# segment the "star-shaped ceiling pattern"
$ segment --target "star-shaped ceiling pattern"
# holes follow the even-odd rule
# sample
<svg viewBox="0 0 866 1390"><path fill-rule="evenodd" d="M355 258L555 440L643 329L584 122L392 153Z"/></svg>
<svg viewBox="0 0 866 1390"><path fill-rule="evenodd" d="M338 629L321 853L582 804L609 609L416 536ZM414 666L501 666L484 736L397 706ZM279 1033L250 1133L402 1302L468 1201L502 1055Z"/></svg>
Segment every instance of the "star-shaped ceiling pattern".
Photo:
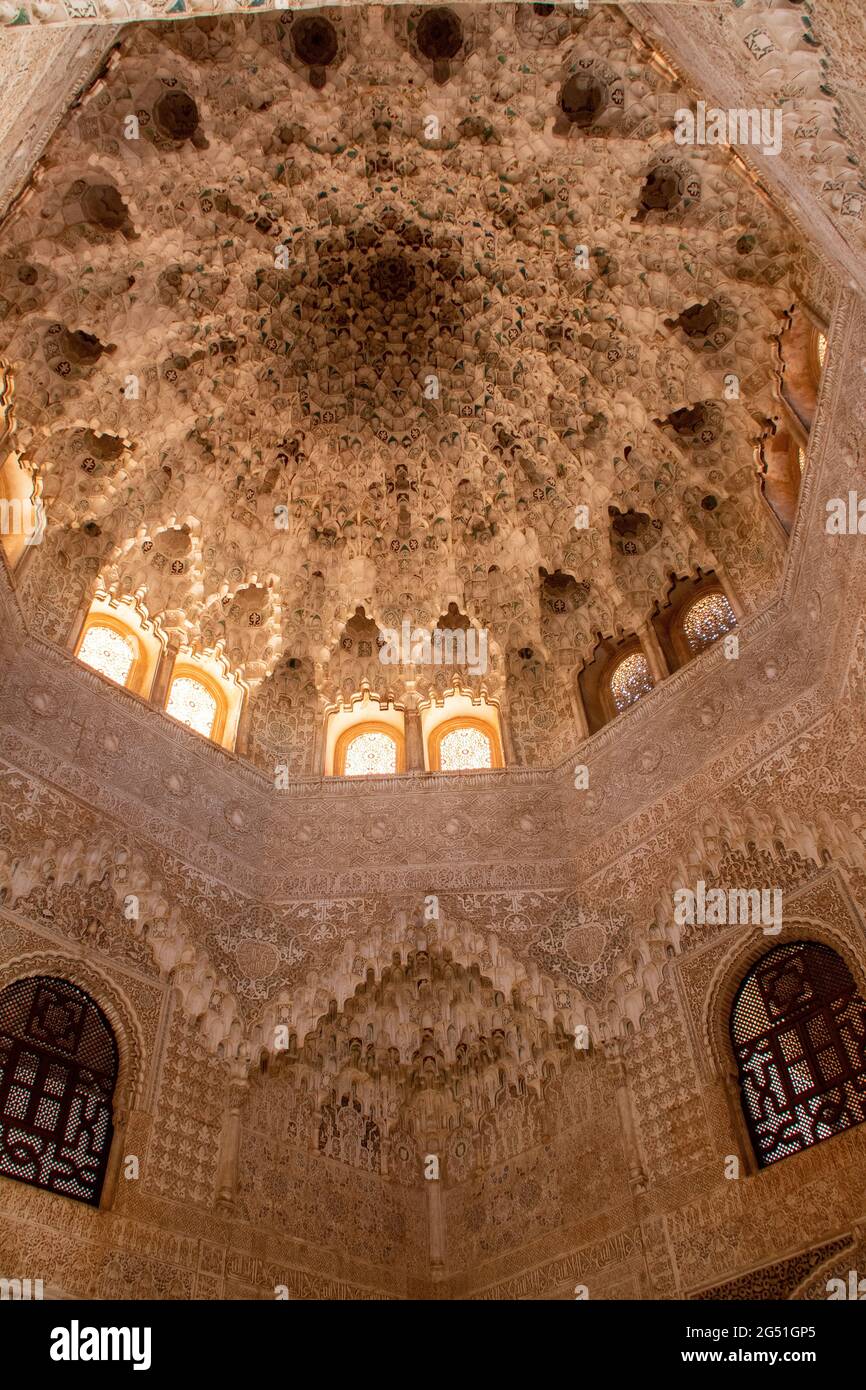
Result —
<svg viewBox="0 0 866 1390"><path fill-rule="evenodd" d="M490 687L525 658L572 670L591 655L599 633L635 630L676 574L723 566L748 610L766 601L780 571L783 544L758 484L754 444L774 411L779 339L808 270L805 249L725 149L676 146L673 113L693 98L612 5L589 14L525 5L304 12L208 19L128 30L106 73L48 147L41 176L9 218L0 241L0 353L14 366L17 443L47 502L48 533L21 587L34 627L59 642L94 586L139 599L178 645L221 650L254 690L283 662L302 663L321 695L358 682L339 638L359 607L374 624L433 624L450 606L491 631Z"/></svg>

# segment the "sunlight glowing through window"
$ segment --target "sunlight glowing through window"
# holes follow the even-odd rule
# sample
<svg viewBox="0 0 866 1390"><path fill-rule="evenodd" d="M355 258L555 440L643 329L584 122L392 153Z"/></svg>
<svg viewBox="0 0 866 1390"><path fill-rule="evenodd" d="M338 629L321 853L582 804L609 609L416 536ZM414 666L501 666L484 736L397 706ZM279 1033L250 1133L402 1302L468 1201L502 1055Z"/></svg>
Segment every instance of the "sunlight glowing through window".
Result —
<svg viewBox="0 0 866 1390"><path fill-rule="evenodd" d="M697 600L688 611L683 622L683 631L691 652L698 652L710 645L736 626L736 618L726 596L718 591L704 596Z"/></svg>
<svg viewBox="0 0 866 1390"><path fill-rule="evenodd" d="M359 735L350 742L346 750L344 775L349 776L396 773L397 768L397 745L395 740L387 734L376 731L369 731Z"/></svg>
<svg viewBox="0 0 866 1390"><path fill-rule="evenodd" d="M442 771L492 768L491 744L489 738L480 730L472 726L453 730L444 735L439 746L440 767Z"/></svg>
<svg viewBox="0 0 866 1390"><path fill-rule="evenodd" d="M130 641L111 628L98 625L93 625L88 628L77 655L81 661L120 685L125 685L135 659L135 651Z"/></svg>
<svg viewBox="0 0 866 1390"><path fill-rule="evenodd" d="M217 709L217 703L214 697L201 682L187 676L179 676L172 683L168 702L166 707L169 714L180 722L208 738L213 730Z"/></svg>
<svg viewBox="0 0 866 1390"><path fill-rule="evenodd" d="M611 691L616 709L621 712L654 687L646 658L641 652L633 652L620 661L612 673L610 683Z"/></svg>

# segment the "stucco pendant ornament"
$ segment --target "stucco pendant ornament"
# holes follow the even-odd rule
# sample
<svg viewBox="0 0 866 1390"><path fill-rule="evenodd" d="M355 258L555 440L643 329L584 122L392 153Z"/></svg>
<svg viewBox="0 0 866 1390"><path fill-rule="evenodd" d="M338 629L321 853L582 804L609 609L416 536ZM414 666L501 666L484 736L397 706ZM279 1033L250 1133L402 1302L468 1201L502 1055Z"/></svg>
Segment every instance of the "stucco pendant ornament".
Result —
<svg viewBox="0 0 866 1390"><path fill-rule="evenodd" d="M764 661L762 672L762 677L766 682L771 683L776 681L781 678L787 669L788 661L787 657L780 653L775 653Z"/></svg>
<svg viewBox="0 0 866 1390"><path fill-rule="evenodd" d="M26 702L32 711L42 717L51 717L56 711L56 702L51 692L38 688L29 690L26 695Z"/></svg>
<svg viewBox="0 0 866 1390"><path fill-rule="evenodd" d="M652 745L643 749L638 757L637 764L640 771L646 775L649 775L656 771L662 761L663 753L661 748L657 745Z"/></svg>
<svg viewBox="0 0 866 1390"><path fill-rule="evenodd" d="M695 722L698 727L704 729L710 729L716 726L725 712L725 703L717 697L710 696L697 706Z"/></svg>
<svg viewBox="0 0 866 1390"><path fill-rule="evenodd" d="M248 819L244 809L237 805L226 807L225 814L225 819L233 831L240 834L247 833L249 829Z"/></svg>
<svg viewBox="0 0 866 1390"><path fill-rule="evenodd" d="M602 807L607 795L607 788L596 786L590 782L590 786L581 796L578 802L578 814L583 818L594 817Z"/></svg>

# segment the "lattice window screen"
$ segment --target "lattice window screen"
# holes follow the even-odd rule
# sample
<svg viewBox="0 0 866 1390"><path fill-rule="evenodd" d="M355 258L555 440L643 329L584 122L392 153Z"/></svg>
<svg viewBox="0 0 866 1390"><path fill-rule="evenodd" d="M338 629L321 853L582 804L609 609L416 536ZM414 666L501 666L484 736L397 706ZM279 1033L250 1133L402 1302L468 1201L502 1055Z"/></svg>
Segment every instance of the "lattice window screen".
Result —
<svg viewBox="0 0 866 1390"><path fill-rule="evenodd" d="M866 1120L866 1006L846 965L832 949L814 942L796 942L775 947L755 964L740 986L731 1015L731 1035L739 1065L743 1103L758 1160L763 1167Z"/></svg>
<svg viewBox="0 0 866 1390"><path fill-rule="evenodd" d="M0 993L0 1174L93 1204L98 1203L112 1138L112 1097L117 1075L118 1058L114 1034L104 1014L86 993L63 979L34 977L16 982Z"/></svg>

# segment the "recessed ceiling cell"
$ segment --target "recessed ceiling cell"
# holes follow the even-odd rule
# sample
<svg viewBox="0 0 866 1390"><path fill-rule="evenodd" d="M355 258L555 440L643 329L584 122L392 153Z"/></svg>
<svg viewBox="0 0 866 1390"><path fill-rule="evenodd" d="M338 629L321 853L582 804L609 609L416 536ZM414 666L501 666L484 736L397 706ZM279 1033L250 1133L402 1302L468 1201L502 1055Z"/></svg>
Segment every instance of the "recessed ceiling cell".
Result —
<svg viewBox="0 0 866 1390"><path fill-rule="evenodd" d="M433 61L447 61L454 58L459 51L463 41L463 26L458 16L449 9L442 7L426 11L419 21L417 32L417 41L419 49L424 56Z"/></svg>
<svg viewBox="0 0 866 1390"><path fill-rule="evenodd" d="M161 134L169 139L180 141L191 139L197 130L199 122L199 113L196 103L189 94L181 90L166 92L156 102L153 111L154 120Z"/></svg>
<svg viewBox="0 0 866 1390"><path fill-rule="evenodd" d="M95 364L105 350L105 347L96 336L80 330L72 332L64 329L61 338L61 344L65 357L81 366L89 366Z"/></svg>
<svg viewBox="0 0 866 1390"><path fill-rule="evenodd" d="M711 300L704 304L695 304L684 310L679 316L677 322L688 337L695 338L705 337L718 327L721 320L721 311L717 301Z"/></svg>
<svg viewBox="0 0 866 1390"><path fill-rule="evenodd" d="M87 221L111 230L121 229L128 221L127 209L117 189L112 184L90 184L81 196L81 206Z"/></svg>
<svg viewBox="0 0 866 1390"><path fill-rule="evenodd" d="M565 83L560 94L559 102L561 108L571 123L583 128L592 125L607 105L607 98L602 82L588 74L575 74Z"/></svg>
<svg viewBox="0 0 866 1390"><path fill-rule="evenodd" d="M376 261L370 272L370 285L374 292L385 298L405 298L414 287L415 281L414 269L403 256L385 256Z"/></svg>
<svg viewBox="0 0 866 1390"><path fill-rule="evenodd" d="M704 425L706 418L706 409L701 403L691 407L684 407L672 412L668 418L668 422L679 435L690 435L695 433Z"/></svg>
<svg viewBox="0 0 866 1390"><path fill-rule="evenodd" d="M571 612L585 603L590 591L588 582L578 583L571 574L558 571L546 575L542 570L541 596L546 608L555 615L561 615Z"/></svg>
<svg viewBox="0 0 866 1390"><path fill-rule="evenodd" d="M155 547L158 553L171 559L176 559L184 557L190 553L192 546L188 527L167 527L155 536Z"/></svg>
<svg viewBox="0 0 866 1390"><path fill-rule="evenodd" d="M101 460L114 460L120 457L123 452L125 445L123 438L110 434L99 434L88 428L84 433L83 440L83 445L87 453Z"/></svg>
<svg viewBox="0 0 866 1390"><path fill-rule="evenodd" d="M333 24L328 20L320 16L304 16L293 24L291 32L292 43L297 57L300 61L312 68L329 66L334 60L338 52L337 32Z"/></svg>
<svg viewBox="0 0 866 1390"><path fill-rule="evenodd" d="M676 172L671 168L661 166L650 171L641 194L641 206L649 211L656 210L671 211L679 201L681 196L680 180Z"/></svg>

